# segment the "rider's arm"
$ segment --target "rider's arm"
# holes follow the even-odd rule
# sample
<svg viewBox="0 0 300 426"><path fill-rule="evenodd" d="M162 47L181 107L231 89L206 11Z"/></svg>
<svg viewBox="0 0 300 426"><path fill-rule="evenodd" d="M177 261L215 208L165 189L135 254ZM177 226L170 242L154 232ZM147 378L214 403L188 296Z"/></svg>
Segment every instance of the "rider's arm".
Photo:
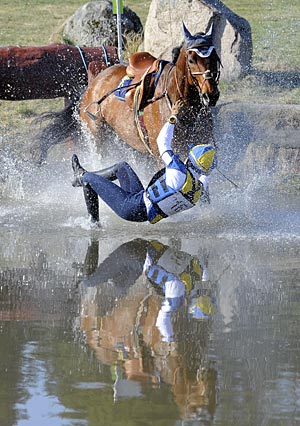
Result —
<svg viewBox="0 0 300 426"><path fill-rule="evenodd" d="M161 130L158 136L157 141L160 156L162 160L166 166L172 161L172 157L173 153L171 148L174 130L175 125L177 121L177 116L180 110L184 104L180 97L172 106L171 111L171 115L168 120L164 125Z"/></svg>
<svg viewBox="0 0 300 426"><path fill-rule="evenodd" d="M157 139L158 148L159 150L160 156L166 167L166 181L167 185L176 190L181 189L185 181L186 177L186 170L184 164L180 160L177 155L176 156L172 150L172 142L174 130L174 124L167 122L162 128Z"/></svg>
<svg viewBox="0 0 300 426"><path fill-rule="evenodd" d="M160 155L161 158L165 165L171 164L173 152L171 147L172 143L173 135L175 126L169 122L166 122L162 128L157 138L157 143Z"/></svg>

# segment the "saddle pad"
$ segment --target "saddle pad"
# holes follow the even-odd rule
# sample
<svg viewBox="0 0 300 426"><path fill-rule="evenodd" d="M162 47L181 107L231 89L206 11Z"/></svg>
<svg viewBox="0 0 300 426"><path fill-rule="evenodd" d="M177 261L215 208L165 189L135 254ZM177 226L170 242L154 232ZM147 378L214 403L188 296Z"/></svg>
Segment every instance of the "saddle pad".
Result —
<svg viewBox="0 0 300 426"><path fill-rule="evenodd" d="M115 91L114 92L116 98L122 101L125 101L125 96L128 90L127 89L127 88L131 83L133 79L127 75L125 75L121 80L117 86Z"/></svg>

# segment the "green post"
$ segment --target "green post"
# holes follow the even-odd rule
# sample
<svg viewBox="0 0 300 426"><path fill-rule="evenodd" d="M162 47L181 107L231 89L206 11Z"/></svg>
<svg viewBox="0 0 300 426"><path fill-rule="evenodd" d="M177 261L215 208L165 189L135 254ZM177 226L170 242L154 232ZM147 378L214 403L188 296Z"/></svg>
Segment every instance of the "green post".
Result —
<svg viewBox="0 0 300 426"><path fill-rule="evenodd" d="M122 39L121 20L121 15L123 12L123 4L122 0L113 0L113 13L117 15L117 21L118 41L118 54L120 63L122 63L123 62L122 57Z"/></svg>

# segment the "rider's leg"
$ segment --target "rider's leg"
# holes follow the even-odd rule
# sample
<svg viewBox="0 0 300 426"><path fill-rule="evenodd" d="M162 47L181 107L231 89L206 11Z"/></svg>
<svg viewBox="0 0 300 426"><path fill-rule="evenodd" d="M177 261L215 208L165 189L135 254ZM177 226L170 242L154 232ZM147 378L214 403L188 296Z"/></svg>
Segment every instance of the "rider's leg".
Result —
<svg viewBox="0 0 300 426"><path fill-rule="evenodd" d="M132 193L137 193L144 190L144 188L139 178L135 172L128 163L123 161L117 164L115 170L116 178L119 180L120 186L124 191Z"/></svg>
<svg viewBox="0 0 300 426"><path fill-rule="evenodd" d="M99 202L97 193L94 191L90 185L84 185L83 188L84 197L88 213L90 217L92 222L99 222Z"/></svg>
<svg viewBox="0 0 300 426"><path fill-rule="evenodd" d="M88 211L95 222L99 216L97 194L105 203L111 207L114 212L124 219L132 221L147 221L147 216L146 209L143 197L144 188L139 178L130 166L125 162L121 162L108 169L94 173L87 172L80 164L77 156L73 155L72 160L72 164L75 180L72 186L83 186L88 188L84 193ZM111 181L116 178L120 181L120 187Z"/></svg>
<svg viewBox="0 0 300 426"><path fill-rule="evenodd" d="M107 168L92 172L111 181L117 180L118 179L122 188L126 191L131 192L138 192L144 188L140 180L128 163L124 162L121 162ZM74 154L72 158L72 166L74 173L74 179L72 183L74 187L78 186L82 186L82 179L83 175L87 172L81 165L77 156Z"/></svg>
<svg viewBox="0 0 300 426"><path fill-rule="evenodd" d="M119 165L120 164L116 164L110 167L96 171L92 172L107 179L111 181L113 181L117 179L117 175L116 175Z"/></svg>
<svg viewBox="0 0 300 426"><path fill-rule="evenodd" d="M123 165L123 163L119 170L118 168L117 174L120 186L107 179L100 175L86 172L82 178L83 185L88 184L98 195L117 215L126 220L140 222L147 220L147 215L146 208L143 197L144 191L142 184L131 168Z"/></svg>

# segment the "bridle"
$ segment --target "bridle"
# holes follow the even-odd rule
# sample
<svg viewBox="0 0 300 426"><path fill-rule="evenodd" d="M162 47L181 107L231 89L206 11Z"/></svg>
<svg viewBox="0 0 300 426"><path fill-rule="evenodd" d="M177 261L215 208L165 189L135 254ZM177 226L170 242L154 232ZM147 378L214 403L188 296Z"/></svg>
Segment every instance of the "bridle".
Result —
<svg viewBox="0 0 300 426"><path fill-rule="evenodd" d="M220 76L220 72L219 65L221 65L221 63L217 55L216 59L218 66L217 70L216 72L212 72L212 71L208 69L204 71L203 72L199 71L192 72L192 71L189 64L188 58L187 56L190 49L187 49L186 54L186 62L188 71L190 75L192 81L194 85L198 90L199 95L201 100L205 107L208 96L208 95L202 93L203 88L208 80L214 80L214 81L217 87L218 85ZM195 76L200 75L204 78L202 83L201 85L195 77Z"/></svg>

